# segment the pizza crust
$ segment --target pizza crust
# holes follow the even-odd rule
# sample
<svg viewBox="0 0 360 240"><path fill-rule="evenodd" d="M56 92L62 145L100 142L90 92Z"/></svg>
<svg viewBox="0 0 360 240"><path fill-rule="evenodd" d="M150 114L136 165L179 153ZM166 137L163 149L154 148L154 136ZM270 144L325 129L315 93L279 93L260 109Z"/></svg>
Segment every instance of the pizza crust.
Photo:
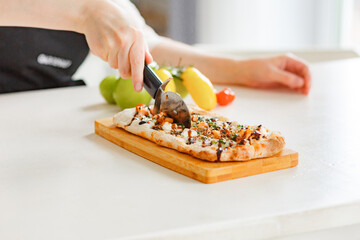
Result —
<svg viewBox="0 0 360 240"><path fill-rule="evenodd" d="M114 125L132 133L140 136L154 142L159 145L177 150L203 160L210 161L220 161L224 162L229 161L244 161L252 159L268 157L272 156L280 152L284 148L285 144L283 136L277 132L271 132L267 138L254 141L250 146L249 144L243 145L237 145L234 147L228 148L221 152L220 156L219 156L217 147L213 145L203 147L201 142L196 142L190 145L186 144L186 139L169 134L162 130L153 130L154 123L150 122L150 124L139 124L140 120L133 118L136 113L135 107L131 109L126 109L116 114L113 118ZM217 117L223 121L227 121L227 119L212 113L197 109L191 109L191 111L204 115Z"/></svg>

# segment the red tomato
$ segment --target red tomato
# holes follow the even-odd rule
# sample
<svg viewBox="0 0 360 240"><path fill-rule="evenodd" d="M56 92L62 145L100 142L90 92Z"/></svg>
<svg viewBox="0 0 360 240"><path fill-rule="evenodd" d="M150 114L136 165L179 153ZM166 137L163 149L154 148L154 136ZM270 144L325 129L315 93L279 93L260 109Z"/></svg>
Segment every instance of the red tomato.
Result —
<svg viewBox="0 0 360 240"><path fill-rule="evenodd" d="M224 106L230 104L235 98L235 93L229 88L225 88L216 94L217 98L217 103L218 101L219 105Z"/></svg>

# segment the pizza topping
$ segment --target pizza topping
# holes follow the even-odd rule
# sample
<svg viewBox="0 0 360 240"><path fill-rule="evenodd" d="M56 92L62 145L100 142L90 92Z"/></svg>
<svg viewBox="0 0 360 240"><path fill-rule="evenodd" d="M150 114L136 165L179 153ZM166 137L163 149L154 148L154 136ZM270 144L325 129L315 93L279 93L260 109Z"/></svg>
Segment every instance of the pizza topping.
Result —
<svg viewBox="0 0 360 240"><path fill-rule="evenodd" d="M241 139L238 144L239 145L245 145L248 141L245 139Z"/></svg>
<svg viewBox="0 0 360 240"><path fill-rule="evenodd" d="M260 139L261 133L258 131L256 130L252 132L251 137L253 137L253 139L258 140Z"/></svg>
<svg viewBox="0 0 360 240"><path fill-rule="evenodd" d="M197 122L198 121L198 117L195 115L193 115L191 119L193 122Z"/></svg>
<svg viewBox="0 0 360 240"><path fill-rule="evenodd" d="M217 161L220 161L221 155L221 154L223 151L224 150L220 147L219 146L216 153L217 155Z"/></svg>
<svg viewBox="0 0 360 240"><path fill-rule="evenodd" d="M147 106L144 104L139 104L137 105L136 106L136 112L137 110L137 113L140 108L144 108Z"/></svg>
<svg viewBox="0 0 360 240"><path fill-rule="evenodd" d="M161 126L157 125L155 125L153 126L152 127L153 130L158 130L162 129Z"/></svg>
<svg viewBox="0 0 360 240"><path fill-rule="evenodd" d="M196 138L190 137L189 137L186 143L188 145L190 145L196 142Z"/></svg>
<svg viewBox="0 0 360 240"><path fill-rule="evenodd" d="M174 120L172 118L166 117L165 117L164 121L169 123L173 123Z"/></svg>
<svg viewBox="0 0 360 240"><path fill-rule="evenodd" d="M199 122L198 127L200 129L204 129L209 127L207 123L205 122Z"/></svg>
<svg viewBox="0 0 360 240"><path fill-rule="evenodd" d="M155 123L157 124L161 124L160 125L165 121L166 117L167 117L165 113L161 112L160 113L156 115L153 117L156 121Z"/></svg>
<svg viewBox="0 0 360 240"><path fill-rule="evenodd" d="M218 142L218 147L216 152L217 154L217 161L220 161L221 156L222 152L226 150L229 146L229 145L225 140L221 139Z"/></svg>
<svg viewBox="0 0 360 240"><path fill-rule="evenodd" d="M211 145L211 139L204 136L201 136L202 143L202 147L209 146Z"/></svg>
<svg viewBox="0 0 360 240"><path fill-rule="evenodd" d="M197 132L193 130L186 129L181 133L181 137L185 139L186 140L186 144L191 144L195 143L196 139L197 135L198 136Z"/></svg>
<svg viewBox="0 0 360 240"><path fill-rule="evenodd" d="M221 138L220 131L214 130L213 129L211 133L213 134L214 138L219 139Z"/></svg>
<svg viewBox="0 0 360 240"><path fill-rule="evenodd" d="M162 126L162 128L164 131L169 133L172 129L172 124L168 122L164 122Z"/></svg>
<svg viewBox="0 0 360 240"><path fill-rule="evenodd" d="M150 112L145 108L143 108L139 110L139 113L146 116L149 116Z"/></svg>
<svg viewBox="0 0 360 240"><path fill-rule="evenodd" d="M129 126L131 125L133 121L137 119L135 114L134 116L131 120L129 124L126 125Z"/></svg>
<svg viewBox="0 0 360 240"><path fill-rule="evenodd" d="M139 120L138 125L148 124L153 130L161 130L174 136L184 138L187 144L192 144L198 142L202 147L209 146L221 148L221 152L228 147L232 147L238 145L247 145L259 140L268 138L269 131L261 125L255 126L246 126L234 121L221 121L219 118L211 116L201 115L199 113L193 112L191 117L192 123L190 130L180 123L174 123L174 120L166 115L165 113L161 112L155 115L152 114L152 109L144 105L138 105L136 108L135 114L129 125L135 120Z"/></svg>
<svg viewBox="0 0 360 240"><path fill-rule="evenodd" d="M246 129L244 134L243 138L248 139L252 133L252 130L248 129Z"/></svg>
<svg viewBox="0 0 360 240"><path fill-rule="evenodd" d="M177 134L182 132L184 128L184 127L178 124L175 123L171 125L172 127L172 129L173 133Z"/></svg>
<svg viewBox="0 0 360 240"><path fill-rule="evenodd" d="M218 128L217 124L215 123L217 122L211 122L213 121L209 122L208 123L208 124L212 129L217 130Z"/></svg>
<svg viewBox="0 0 360 240"><path fill-rule="evenodd" d="M231 136L231 140L236 141L236 140L239 135L237 134L235 134Z"/></svg>
<svg viewBox="0 0 360 240"><path fill-rule="evenodd" d="M198 135L196 131L187 129L183 129L185 130L181 133L181 137L186 139L190 137L197 137Z"/></svg>
<svg viewBox="0 0 360 240"><path fill-rule="evenodd" d="M149 107L148 107L144 104L138 104L136 107L136 115L139 114L147 116L151 115L150 114Z"/></svg>

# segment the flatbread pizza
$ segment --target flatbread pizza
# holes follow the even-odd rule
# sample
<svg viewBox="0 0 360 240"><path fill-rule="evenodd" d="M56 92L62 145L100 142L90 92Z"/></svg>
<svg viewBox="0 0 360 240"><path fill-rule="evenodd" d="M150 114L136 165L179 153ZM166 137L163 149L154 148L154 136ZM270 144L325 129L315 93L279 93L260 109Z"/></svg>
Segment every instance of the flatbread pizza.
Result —
<svg viewBox="0 0 360 240"><path fill-rule="evenodd" d="M278 153L284 148L285 144L283 136L278 132L272 131L261 125L251 126L241 124L235 121L230 121L224 117L216 115L216 114L198 109L189 107L191 115L191 128L186 128L181 124L175 123L174 120L162 112L158 114L153 114L152 108L144 105L139 105L135 108L126 109L116 114L113 118L114 125L125 130L154 142L162 146L168 147L206 161L219 161L223 162L230 161L244 161L259 158L269 157Z"/></svg>

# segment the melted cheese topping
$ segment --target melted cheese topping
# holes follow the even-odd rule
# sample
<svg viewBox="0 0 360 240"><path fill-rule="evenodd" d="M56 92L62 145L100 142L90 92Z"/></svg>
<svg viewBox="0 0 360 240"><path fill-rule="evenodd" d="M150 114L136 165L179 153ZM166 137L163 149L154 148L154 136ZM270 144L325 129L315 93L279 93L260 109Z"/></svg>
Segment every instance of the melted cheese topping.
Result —
<svg viewBox="0 0 360 240"><path fill-rule="evenodd" d="M155 130L163 131L176 137L183 138L186 142L186 144L192 144L197 143L202 145L203 147L208 146L216 146L223 149L240 145L252 144L255 141L269 137L270 131L261 125L257 126L249 126L240 124L237 122L224 122L216 117L197 114L199 113L192 113L191 116L192 119L191 128L184 128L184 126L180 124L174 123L172 119L168 117L163 112L156 115L151 114L151 108L144 106L136 107L136 110L132 120L128 125L138 125L142 128L144 127L151 128Z"/></svg>
<svg viewBox="0 0 360 240"><path fill-rule="evenodd" d="M165 132L170 133L170 132L172 129L172 124L168 122L165 122L162 126L162 128Z"/></svg>

